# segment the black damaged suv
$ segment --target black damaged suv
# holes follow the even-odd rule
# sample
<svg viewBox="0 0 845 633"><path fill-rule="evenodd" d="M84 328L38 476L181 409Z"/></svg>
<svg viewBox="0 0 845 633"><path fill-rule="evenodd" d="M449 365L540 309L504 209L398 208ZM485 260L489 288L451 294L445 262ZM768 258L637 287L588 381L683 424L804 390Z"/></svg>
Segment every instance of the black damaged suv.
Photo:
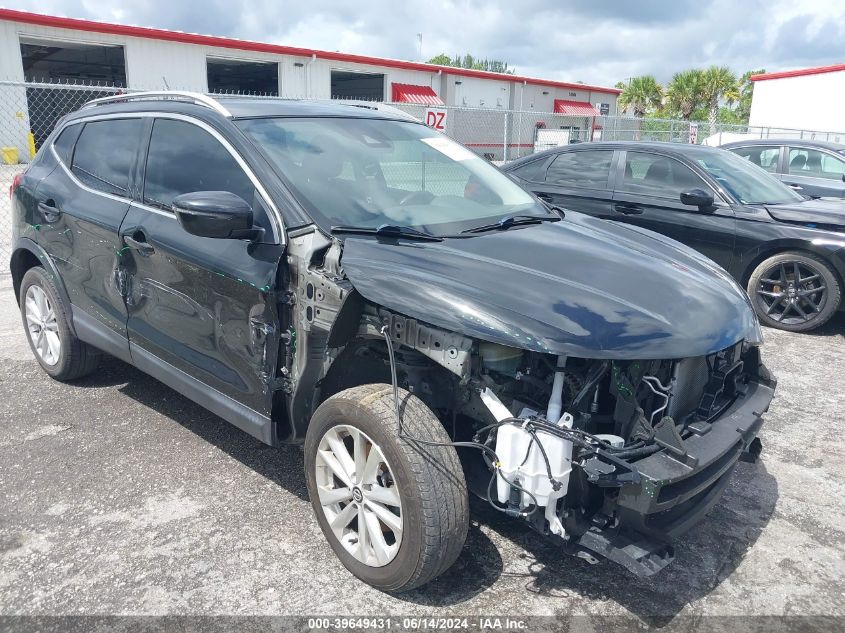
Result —
<svg viewBox="0 0 845 633"><path fill-rule="evenodd" d="M673 559L672 541L696 524L719 499L738 460L757 457L757 435L776 384L760 361L761 331L746 294L721 268L684 246L638 227L617 225L545 205L475 154L423 125L384 109L277 100L217 99L183 93L141 93L94 101L62 120L12 190L15 237L11 271L30 345L43 370L60 381L91 373L104 352L129 362L269 445L304 442L307 485L316 516L331 547L349 570L373 586L393 592L419 586L446 570L460 554L467 532L469 491L592 563L604 556L641 575L653 574Z"/></svg>

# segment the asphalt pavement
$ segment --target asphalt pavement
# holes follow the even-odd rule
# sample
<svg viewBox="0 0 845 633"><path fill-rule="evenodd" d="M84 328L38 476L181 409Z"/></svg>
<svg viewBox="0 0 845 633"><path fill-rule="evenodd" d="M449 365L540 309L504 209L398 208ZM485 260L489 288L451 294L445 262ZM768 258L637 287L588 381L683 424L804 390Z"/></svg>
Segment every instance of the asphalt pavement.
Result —
<svg viewBox="0 0 845 633"><path fill-rule="evenodd" d="M465 550L453 568L429 585L399 597L381 593L359 582L337 562L313 517L306 490L300 449L267 447L120 360L106 359L95 375L66 385L49 379L30 355L8 278L0 276L0 615L23 614L251 614L348 615L387 614L632 615L658 627L679 616L730 615L845 615L845 428L845 319L841 315L817 334L801 335L766 330L764 360L781 381L762 432L763 456L758 464L740 463L720 504L676 547L676 561L651 579L639 579L609 561L594 565L568 556L528 529L476 503Z"/></svg>

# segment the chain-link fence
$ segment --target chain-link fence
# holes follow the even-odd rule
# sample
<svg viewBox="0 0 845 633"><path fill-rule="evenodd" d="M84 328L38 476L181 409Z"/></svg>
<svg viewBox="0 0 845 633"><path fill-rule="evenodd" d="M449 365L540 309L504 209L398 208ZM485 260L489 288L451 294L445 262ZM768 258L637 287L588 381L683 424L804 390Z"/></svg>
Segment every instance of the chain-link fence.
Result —
<svg viewBox="0 0 845 633"><path fill-rule="evenodd" d="M589 141L656 141L706 144L716 146L736 140L759 138L813 139L845 143L845 132L828 132L717 123L712 127L706 122L651 118L636 118L628 116L571 115L545 112L421 105L400 103L391 105L433 126L492 161L508 161L556 146Z"/></svg>
<svg viewBox="0 0 845 633"><path fill-rule="evenodd" d="M556 146L593 140L652 140L716 145L745 138L794 138L845 142L845 133L758 127L718 124L712 128L706 123L664 119L599 116L591 112L563 113L506 110L499 108L473 108L400 103L390 105L438 129L491 161L505 162ZM11 242L10 199L8 193L15 175L21 173L62 116L77 109L91 99L130 91L125 88L95 85L29 83L0 81L0 274L7 273ZM397 188L404 189L401 165L397 163L397 172L384 174ZM448 174L423 174L411 175L441 181L448 189L450 180ZM224 93L255 98L277 98L272 95Z"/></svg>
<svg viewBox="0 0 845 633"><path fill-rule="evenodd" d="M61 117L77 109L89 100L125 91L125 89L107 86L63 84L49 84L0 81L0 274L7 273L11 248L11 208L9 192L15 176L23 171L36 152L47 138Z"/></svg>

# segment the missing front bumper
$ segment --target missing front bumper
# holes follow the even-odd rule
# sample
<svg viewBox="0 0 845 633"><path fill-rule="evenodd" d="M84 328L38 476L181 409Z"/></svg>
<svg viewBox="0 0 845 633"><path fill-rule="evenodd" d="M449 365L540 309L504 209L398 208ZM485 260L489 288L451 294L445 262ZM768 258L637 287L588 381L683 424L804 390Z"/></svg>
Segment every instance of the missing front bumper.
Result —
<svg viewBox="0 0 845 633"><path fill-rule="evenodd" d="M610 529L591 528L577 540L578 546L621 564L636 575L649 576L666 566L674 558L672 543L702 520L708 511L717 503L728 484L732 472L737 462L759 454L760 444L756 437L774 393L774 382L752 382L744 395L739 397L723 415L708 425L699 425L697 432L684 440L688 458L681 460L665 450L636 462L634 466L641 476L639 483L622 486L617 499L617 519Z"/></svg>

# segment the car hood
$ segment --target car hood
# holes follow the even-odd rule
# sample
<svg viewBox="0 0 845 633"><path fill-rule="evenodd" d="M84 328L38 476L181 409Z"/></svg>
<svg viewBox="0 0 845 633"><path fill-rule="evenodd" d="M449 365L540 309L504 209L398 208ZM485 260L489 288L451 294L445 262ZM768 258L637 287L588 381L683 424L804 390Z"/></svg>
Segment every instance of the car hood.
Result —
<svg viewBox="0 0 845 633"><path fill-rule="evenodd" d="M699 356L719 351L743 339L760 341L760 327L744 292L721 267L676 242L646 230L598 220L569 211L565 220L436 242L353 236L346 237L341 264L350 282L365 299L406 316L471 337L534 351L587 358L666 359Z"/></svg>
<svg viewBox="0 0 845 633"><path fill-rule="evenodd" d="M777 220L786 222L845 226L845 201L838 198L818 198L820 199L805 200L793 203L770 205L766 205L767 212Z"/></svg>

